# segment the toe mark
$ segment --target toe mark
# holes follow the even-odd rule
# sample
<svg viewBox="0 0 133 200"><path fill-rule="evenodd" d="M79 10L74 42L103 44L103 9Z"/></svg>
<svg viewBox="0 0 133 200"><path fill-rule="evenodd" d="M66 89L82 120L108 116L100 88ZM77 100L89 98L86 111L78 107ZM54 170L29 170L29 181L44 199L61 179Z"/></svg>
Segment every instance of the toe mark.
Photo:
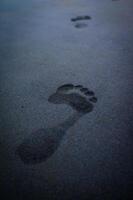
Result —
<svg viewBox="0 0 133 200"><path fill-rule="evenodd" d="M84 93L86 94L84 95L93 96L94 94L94 92L92 91L88 91Z"/></svg>
<svg viewBox="0 0 133 200"><path fill-rule="evenodd" d="M91 99L90 97L90 101L96 103L97 102L97 98L96 97L92 97Z"/></svg>
<svg viewBox="0 0 133 200"><path fill-rule="evenodd" d="M76 85L75 88L80 89L84 87L81 85Z"/></svg>

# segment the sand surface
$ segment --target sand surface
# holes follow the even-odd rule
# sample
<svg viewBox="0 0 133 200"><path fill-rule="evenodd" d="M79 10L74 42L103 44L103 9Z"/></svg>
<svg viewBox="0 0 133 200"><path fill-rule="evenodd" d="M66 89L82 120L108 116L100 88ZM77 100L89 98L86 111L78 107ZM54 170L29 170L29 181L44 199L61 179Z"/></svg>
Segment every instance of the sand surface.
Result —
<svg viewBox="0 0 133 200"><path fill-rule="evenodd" d="M0 119L1 129L0 133L1 149L1 182L4 194L12 195L14 199L21 200L29 199L44 200L66 200L71 199L76 200L80 199L93 200L115 200L122 199L127 200L133 184L133 163L132 159L133 153L133 143L132 139L133 127L132 123L133 119L133 108L132 104L133 100L133 0L120 0L116 1L108 0L25 0L1 1L0 3L0 98L1 104ZM66 132L57 151L45 162L40 163L36 165L28 165L24 164L16 153L16 149L22 142L24 138L40 128L51 128L63 122L73 114L73 110L70 106L65 104L59 105L48 102L48 98L63 84L67 84L82 85L94 91L98 99L94 107L93 111L83 116L71 127ZM79 16L90 16L90 19L86 20L72 21Z"/></svg>

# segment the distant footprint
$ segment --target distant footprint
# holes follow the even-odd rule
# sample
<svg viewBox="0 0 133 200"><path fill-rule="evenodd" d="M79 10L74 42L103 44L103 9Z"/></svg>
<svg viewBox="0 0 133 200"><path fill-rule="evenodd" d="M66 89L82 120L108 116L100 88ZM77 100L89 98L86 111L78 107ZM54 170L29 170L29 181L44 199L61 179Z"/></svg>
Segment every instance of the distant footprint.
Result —
<svg viewBox="0 0 133 200"><path fill-rule="evenodd" d="M87 113L92 111L93 109L93 103L95 103L97 102L97 98L96 98L94 93L93 91L86 88L81 85L77 85L75 86L71 84L67 84L62 86L58 88L57 87L57 91L49 97L48 101L55 104L67 104L72 107L72 108L78 112L83 113Z"/></svg>
<svg viewBox="0 0 133 200"><path fill-rule="evenodd" d="M83 28L87 27L87 23L85 23L86 20L90 20L92 18L90 16L86 15L84 16L78 16L74 18L71 18L71 21L74 22L74 26L77 28ZM81 22L82 21L84 22Z"/></svg>
<svg viewBox="0 0 133 200"><path fill-rule="evenodd" d="M71 21L74 22L84 20L90 20L91 18L92 17L86 15L84 16L78 16L74 18L71 18Z"/></svg>
<svg viewBox="0 0 133 200"><path fill-rule="evenodd" d="M83 28L87 27L87 24L85 23L76 23L74 26L77 28Z"/></svg>
<svg viewBox="0 0 133 200"><path fill-rule="evenodd" d="M88 113L92 111L94 106L92 105L97 102L97 98L95 97L94 92L88 89L83 87L82 85L78 85L74 86L73 84L66 84L57 88L56 92L49 97L48 101L55 104L66 104L72 107L75 112L74 112L72 116L71 116L63 122L59 124L54 127L52 127L45 129L39 129L34 132L33 132L26 138L22 142L17 149L17 153L25 164L37 164L45 161L50 157L52 156L55 151L56 151L60 144L64 135L65 135L67 130L75 124L83 115Z"/></svg>

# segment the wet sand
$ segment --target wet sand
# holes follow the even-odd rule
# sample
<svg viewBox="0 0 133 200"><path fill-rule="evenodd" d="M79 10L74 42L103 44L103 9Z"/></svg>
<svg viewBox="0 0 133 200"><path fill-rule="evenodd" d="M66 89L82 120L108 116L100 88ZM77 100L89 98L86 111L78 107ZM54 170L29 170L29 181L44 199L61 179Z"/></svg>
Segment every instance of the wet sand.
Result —
<svg viewBox="0 0 133 200"><path fill-rule="evenodd" d="M126 200L132 192L132 187L133 163L132 159L133 153L132 136L133 128L132 124L133 118L133 108L132 104L133 98L133 79L133 58L132 54L133 50L133 4L132 0L121 0L117 1L107 0L76 0L69 1L62 0L31 0L22 2L14 0L11 4L9 0L0 2L0 91L1 95L0 99L1 103L0 121L1 127L0 135L1 147L1 183L4 196L8 195L15 199L19 200L28 199L45 200L92 199L97 200L109 199L113 200L122 199ZM81 85L94 91L98 100L92 111L83 116L67 130L58 148L46 161L31 165L26 165L15 151L22 143L26 137L40 129L47 130L65 122L69 117L73 116L73 108L68 104L54 104L48 101L49 97L56 92L56 89L65 84Z"/></svg>

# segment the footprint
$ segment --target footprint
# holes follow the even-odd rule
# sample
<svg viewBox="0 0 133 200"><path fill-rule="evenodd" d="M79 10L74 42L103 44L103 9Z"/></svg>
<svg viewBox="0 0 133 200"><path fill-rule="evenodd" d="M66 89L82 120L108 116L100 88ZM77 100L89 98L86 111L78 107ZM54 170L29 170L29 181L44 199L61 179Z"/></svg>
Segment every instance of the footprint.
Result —
<svg viewBox="0 0 133 200"><path fill-rule="evenodd" d="M74 22L84 20L90 20L91 18L92 17L85 15L87 16L78 16L74 18L71 18L71 21Z"/></svg>
<svg viewBox="0 0 133 200"><path fill-rule="evenodd" d="M90 90L87 88L85 88L81 85L79 85L75 86L71 84L66 84L68 85L64 85L58 88L57 87L57 91L49 97L48 101L55 104L66 104L70 106L75 110L81 113L87 113L92 111L94 106L92 104L97 102L97 98L95 96L94 92Z"/></svg>
<svg viewBox="0 0 133 200"><path fill-rule="evenodd" d="M85 23L86 20L90 20L91 18L92 17L86 15L84 16L78 16L74 18L71 18L71 21L74 22L74 26L77 28L83 28L87 27L87 23ZM84 22L81 22L82 21Z"/></svg>
<svg viewBox="0 0 133 200"><path fill-rule="evenodd" d="M33 132L26 138L23 141L18 147L16 151L16 152L24 163L29 165L33 164L37 164L45 161L53 155L54 153L58 148L61 142L63 137L66 133L68 129L74 125L84 114L91 112L93 109L93 104L96 103L97 99L94 94L94 92L88 89L83 87L82 85L78 85L74 86L73 84L66 84L57 88L56 92L49 97L48 101L55 104L61 104L63 103L68 105L72 107L74 111L73 115L69 117L63 122L54 127L52 127L45 129L39 129L34 132Z"/></svg>
<svg viewBox="0 0 133 200"><path fill-rule="evenodd" d="M87 24L83 23L76 23L75 26L77 28L83 28L87 27Z"/></svg>

